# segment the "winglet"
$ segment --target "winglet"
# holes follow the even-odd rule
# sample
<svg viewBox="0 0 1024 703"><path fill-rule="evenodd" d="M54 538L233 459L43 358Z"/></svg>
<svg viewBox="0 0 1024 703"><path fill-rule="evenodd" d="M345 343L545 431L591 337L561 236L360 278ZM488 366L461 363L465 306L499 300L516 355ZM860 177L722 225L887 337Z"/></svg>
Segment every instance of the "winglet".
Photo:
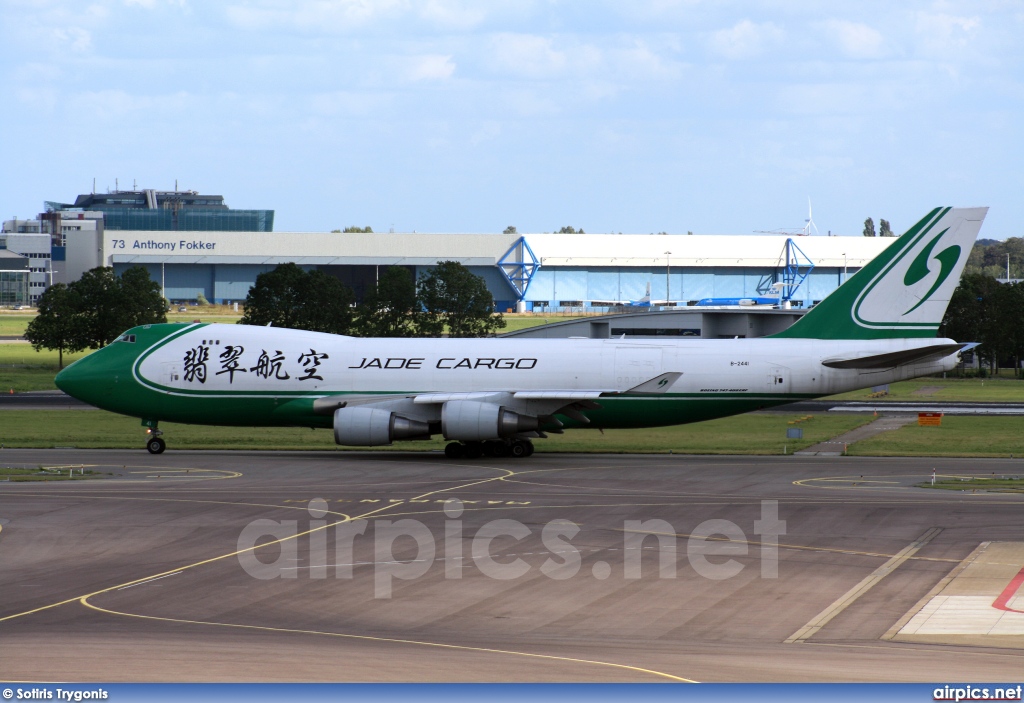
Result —
<svg viewBox="0 0 1024 703"><path fill-rule="evenodd" d="M668 391L683 374L680 372L668 372L662 374L623 392L625 394L662 394Z"/></svg>

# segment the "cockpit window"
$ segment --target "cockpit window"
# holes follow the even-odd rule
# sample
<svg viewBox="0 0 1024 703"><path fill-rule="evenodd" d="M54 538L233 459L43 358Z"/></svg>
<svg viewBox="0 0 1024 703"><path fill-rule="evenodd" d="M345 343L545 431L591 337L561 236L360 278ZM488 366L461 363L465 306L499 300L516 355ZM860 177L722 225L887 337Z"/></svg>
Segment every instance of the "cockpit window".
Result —
<svg viewBox="0 0 1024 703"><path fill-rule="evenodd" d="M115 341L121 342L136 343L136 335L132 334L124 334Z"/></svg>

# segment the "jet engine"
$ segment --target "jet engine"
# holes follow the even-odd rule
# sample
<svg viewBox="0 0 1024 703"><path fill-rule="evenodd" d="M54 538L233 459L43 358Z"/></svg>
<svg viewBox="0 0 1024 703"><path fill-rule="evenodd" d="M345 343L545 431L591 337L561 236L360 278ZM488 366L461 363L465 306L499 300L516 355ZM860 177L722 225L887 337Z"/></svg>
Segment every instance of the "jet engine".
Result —
<svg viewBox="0 0 1024 703"><path fill-rule="evenodd" d="M336 443L340 445L359 446L374 446L389 445L395 440L430 439L429 423L404 417L385 409L357 406L340 408L334 411L333 425Z"/></svg>
<svg viewBox="0 0 1024 703"><path fill-rule="evenodd" d="M442 433L447 440L481 441L512 437L522 433L537 431L539 427L539 419L533 416L523 415L496 404L469 400L449 400L444 405L442 411Z"/></svg>

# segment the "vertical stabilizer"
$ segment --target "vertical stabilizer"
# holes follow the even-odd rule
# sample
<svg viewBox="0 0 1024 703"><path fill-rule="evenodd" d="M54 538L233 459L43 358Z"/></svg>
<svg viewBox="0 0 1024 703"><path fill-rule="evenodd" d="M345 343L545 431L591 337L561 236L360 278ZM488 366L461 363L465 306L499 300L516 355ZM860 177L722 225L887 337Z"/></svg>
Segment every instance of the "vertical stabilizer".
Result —
<svg viewBox="0 0 1024 703"><path fill-rule="evenodd" d="M773 336L777 338L866 339L934 337L980 230L987 208L947 208L935 209L788 329Z"/></svg>

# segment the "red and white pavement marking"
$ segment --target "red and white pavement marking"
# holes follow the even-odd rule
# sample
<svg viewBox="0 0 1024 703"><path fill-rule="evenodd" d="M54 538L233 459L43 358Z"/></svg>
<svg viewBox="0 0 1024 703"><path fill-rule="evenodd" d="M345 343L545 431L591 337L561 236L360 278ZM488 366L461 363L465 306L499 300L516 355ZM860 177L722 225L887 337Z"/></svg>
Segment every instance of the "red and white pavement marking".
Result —
<svg viewBox="0 0 1024 703"><path fill-rule="evenodd" d="M1020 636L1024 634L1024 543L996 542L984 545L969 557L970 562L960 567L960 571L899 630L898 636L931 635L967 635Z"/></svg>

